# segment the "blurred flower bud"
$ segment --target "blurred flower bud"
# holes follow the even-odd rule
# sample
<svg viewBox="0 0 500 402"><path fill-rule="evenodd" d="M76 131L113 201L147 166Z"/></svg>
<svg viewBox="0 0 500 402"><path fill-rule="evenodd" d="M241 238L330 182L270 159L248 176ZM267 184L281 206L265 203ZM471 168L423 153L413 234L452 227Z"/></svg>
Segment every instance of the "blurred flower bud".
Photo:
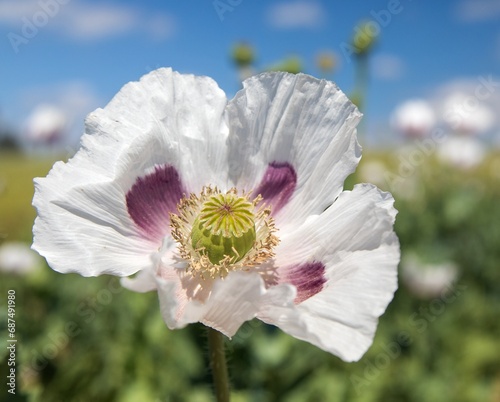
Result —
<svg viewBox="0 0 500 402"><path fill-rule="evenodd" d="M244 68L250 66L254 61L255 56L253 47L243 42L241 42L236 44L233 48L232 55L233 60L239 68Z"/></svg>
<svg viewBox="0 0 500 402"><path fill-rule="evenodd" d="M354 49L355 54L359 56L366 56L372 49L376 42L377 37L380 33L380 28L379 24L374 21L368 20L369 21L364 21L356 25L354 29L354 35L352 40L352 44Z"/></svg>
<svg viewBox="0 0 500 402"><path fill-rule="evenodd" d="M316 58L316 63L318 68L324 73L331 73L337 65L337 58L335 54L333 52L329 51L326 51L319 53Z"/></svg>

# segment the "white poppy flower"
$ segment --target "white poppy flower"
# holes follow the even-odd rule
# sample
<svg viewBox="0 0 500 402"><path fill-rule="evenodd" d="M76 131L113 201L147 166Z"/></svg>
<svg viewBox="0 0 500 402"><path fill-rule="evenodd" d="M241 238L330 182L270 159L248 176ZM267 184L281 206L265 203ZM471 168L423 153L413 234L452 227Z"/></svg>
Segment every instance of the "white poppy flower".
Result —
<svg viewBox="0 0 500 402"><path fill-rule="evenodd" d="M460 134L470 134L477 135L491 130L495 124L496 117L493 111L486 104L479 102L476 95L459 92L455 92L447 97L443 103L443 120L452 130Z"/></svg>
<svg viewBox="0 0 500 402"><path fill-rule="evenodd" d="M67 163L57 162L47 177L36 179L34 205L39 212L34 227L34 248L45 257L53 270L90 276L109 274L122 276L123 285L138 292L158 290L162 315L169 329L179 328L198 321L232 337L244 321L256 318L351 362L360 358L372 342L378 319L396 290L399 246L393 227L396 213L391 196L366 183L342 192L343 182L360 161L360 148L355 137L355 128L361 116L357 109L334 84L302 74L266 73L245 80L243 89L229 102L213 80L160 69L126 85L106 107L88 115L81 150Z"/></svg>
<svg viewBox="0 0 500 402"><path fill-rule="evenodd" d="M26 125L26 131L29 139L34 142L49 143L55 142L61 138L67 128L67 119L64 113L58 108L54 106L46 104L40 104L33 112L28 119Z"/></svg>
<svg viewBox="0 0 500 402"><path fill-rule="evenodd" d="M417 296L424 299L429 299L439 297L453 285L457 277L458 271L456 266L451 262L446 262L439 264L424 264L413 254L402 260L401 268L402 266L401 278L410 291Z"/></svg>
<svg viewBox="0 0 500 402"><path fill-rule="evenodd" d="M10 241L0 245L0 272L16 275L26 275L34 272L41 267L40 257L24 243L20 242Z"/></svg>
<svg viewBox="0 0 500 402"><path fill-rule="evenodd" d="M417 99L413 99L403 103L396 108L391 117L391 126L397 131L409 138L418 138L426 136L436 123L436 118L435 113L431 106L425 100Z"/></svg>
<svg viewBox="0 0 500 402"><path fill-rule="evenodd" d="M486 150L482 142L474 137L469 137L461 135L457 135L449 138L439 146L437 156L443 162L464 170L471 169L482 163L486 155Z"/></svg>

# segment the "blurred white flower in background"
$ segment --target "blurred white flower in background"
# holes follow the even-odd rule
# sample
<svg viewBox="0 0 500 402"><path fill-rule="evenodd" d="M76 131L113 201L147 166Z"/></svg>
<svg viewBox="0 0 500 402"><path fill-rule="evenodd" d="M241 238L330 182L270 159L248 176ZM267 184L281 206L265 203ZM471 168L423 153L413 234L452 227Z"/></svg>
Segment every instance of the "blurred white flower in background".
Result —
<svg viewBox="0 0 500 402"><path fill-rule="evenodd" d="M483 103L480 103L478 99L471 95L459 92L455 92L450 95L444 100L443 107L443 113L442 117L447 126L455 132L459 134L472 134L477 135L491 130L495 124L495 116L490 107Z"/></svg>
<svg viewBox="0 0 500 402"><path fill-rule="evenodd" d="M449 138L439 146L437 153L439 159L443 162L461 169L470 169L480 164L484 160L486 153L486 149L482 142L473 137L459 136L458 135Z"/></svg>
<svg viewBox="0 0 500 402"><path fill-rule="evenodd" d="M402 260L401 267L401 279L411 293L418 297L425 299L429 299L441 296L444 291L452 286L457 277L458 271L456 265L451 262L446 262L439 264L424 263L415 255L411 254Z"/></svg>
<svg viewBox="0 0 500 402"><path fill-rule="evenodd" d="M32 273L42 266L42 261L40 256L24 243L11 241L13 242L6 242L0 245L0 272L17 275L24 275Z"/></svg>
<svg viewBox="0 0 500 402"><path fill-rule="evenodd" d="M418 138L426 136L436 123L436 116L434 110L425 100L419 99L413 99L400 104L394 111L391 117L391 125L393 129L409 138Z"/></svg>
<svg viewBox="0 0 500 402"><path fill-rule="evenodd" d="M28 117L25 128L27 137L30 141L36 143L51 144L56 142L64 136L67 130L68 120L64 112L55 106L47 104L41 104L35 108L35 109L29 117Z"/></svg>

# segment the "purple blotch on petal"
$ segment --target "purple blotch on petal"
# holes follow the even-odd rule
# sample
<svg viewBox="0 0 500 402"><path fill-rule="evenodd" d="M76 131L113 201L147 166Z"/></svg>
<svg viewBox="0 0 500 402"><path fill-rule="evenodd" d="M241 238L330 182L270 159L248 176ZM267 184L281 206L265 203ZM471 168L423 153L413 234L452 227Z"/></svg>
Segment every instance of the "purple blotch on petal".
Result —
<svg viewBox="0 0 500 402"><path fill-rule="evenodd" d="M264 203L271 205L271 208L273 215L286 205L295 190L297 182L297 175L293 167L288 163L271 162L269 165L258 188L254 192L255 196L259 194L264 198Z"/></svg>
<svg viewBox="0 0 500 402"><path fill-rule="evenodd" d="M298 265L287 267L281 271L285 273L279 281L293 284L297 290L297 295L294 301L296 305L302 302L320 292L326 282L325 273L325 268L324 264L318 261L314 261Z"/></svg>
<svg viewBox="0 0 500 402"><path fill-rule="evenodd" d="M135 183L126 195L126 203L129 214L135 223L142 231L147 238L151 240L160 240L170 231L169 224L170 224L169 213L177 211L177 205L185 193L178 173L176 169L169 165L156 166L154 172L142 177L138 177Z"/></svg>

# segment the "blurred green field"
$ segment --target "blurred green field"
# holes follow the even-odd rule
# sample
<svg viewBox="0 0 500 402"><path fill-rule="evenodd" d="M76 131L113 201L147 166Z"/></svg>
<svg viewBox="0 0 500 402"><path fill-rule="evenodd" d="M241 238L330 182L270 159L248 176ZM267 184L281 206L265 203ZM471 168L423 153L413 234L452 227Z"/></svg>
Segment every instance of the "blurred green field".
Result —
<svg viewBox="0 0 500 402"><path fill-rule="evenodd" d="M35 159L20 154L0 153L0 234L8 235L9 238L30 242L31 240L31 230L36 213L31 206L31 202L34 193L33 178L39 176L43 176L47 174L55 160L49 158Z"/></svg>
<svg viewBox="0 0 500 402"><path fill-rule="evenodd" d="M412 253L427 262L452 261L459 269L457 281L437 297L422 299L414 296L402 282L393 301L381 319L374 344L360 362L350 364L257 321L246 323L228 345L233 401L325 401L500 402L500 154L491 154L481 166L469 171L443 166L432 158L427 158L400 181L381 179L379 186L394 192L398 213L396 227L404 257ZM60 275L45 267L25 278L1 274L2 326L6 320L5 300L8 288L16 291L16 331L18 339L18 392L12 397L2 390L0 400L40 402L213 401L203 327L196 325L170 332L162 322L156 294L136 294L121 288L115 277L83 278L74 274ZM54 161L2 154L0 162L0 241L19 240L29 243L35 212L31 206L33 176L45 176ZM347 187L363 180L363 166L375 161L387 171L397 174L400 164L397 154L387 152L365 152L359 170L347 180ZM7 376L7 350L3 347L0 351L0 376ZM8 339L4 325L0 332L0 339Z"/></svg>

